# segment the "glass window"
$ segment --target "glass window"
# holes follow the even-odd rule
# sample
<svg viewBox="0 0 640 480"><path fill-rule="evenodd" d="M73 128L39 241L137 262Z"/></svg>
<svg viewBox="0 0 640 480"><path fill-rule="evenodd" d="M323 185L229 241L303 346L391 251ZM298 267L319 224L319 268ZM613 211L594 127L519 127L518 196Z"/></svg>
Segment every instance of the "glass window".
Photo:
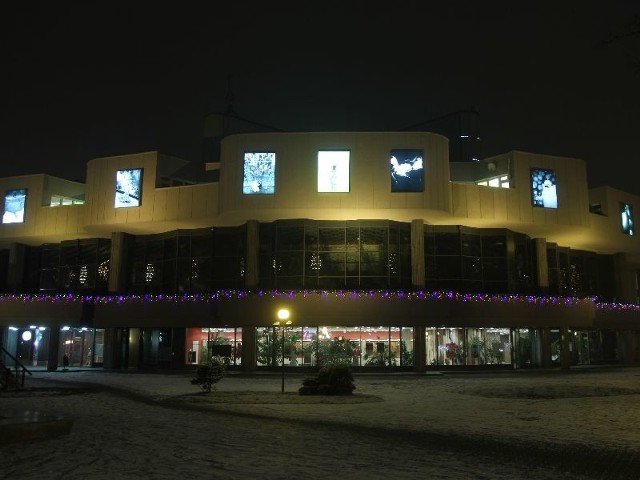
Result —
<svg viewBox="0 0 640 480"><path fill-rule="evenodd" d="M461 258L458 256L436 256L435 259L435 277L439 279L461 279Z"/></svg>
<svg viewBox="0 0 640 480"><path fill-rule="evenodd" d="M279 251L292 250L304 250L304 227L300 226L292 226L290 227L278 225L277 232L277 247Z"/></svg>
<svg viewBox="0 0 640 480"><path fill-rule="evenodd" d="M199 327L198 328L186 328L185 352L186 352L185 364L201 364L206 360L209 355L226 357L230 365L242 365L242 327L213 328Z"/></svg>
<svg viewBox="0 0 640 480"><path fill-rule="evenodd" d="M481 256L481 239L480 235L476 234L465 234L460 235L461 243L461 247L462 255L471 256Z"/></svg>
<svg viewBox="0 0 640 480"><path fill-rule="evenodd" d="M482 257L506 257L506 235L482 235Z"/></svg>
<svg viewBox="0 0 640 480"><path fill-rule="evenodd" d="M486 282L494 282L498 281L505 282L507 281L507 263L506 258L484 258L482 263L483 275L483 280Z"/></svg>
<svg viewBox="0 0 640 480"><path fill-rule="evenodd" d="M319 264L316 269L322 276L345 276L346 254L343 252L335 252L333 253L324 253L318 256Z"/></svg>
<svg viewBox="0 0 640 480"><path fill-rule="evenodd" d="M460 237L458 233L435 233L435 253L438 255L460 255L461 250L460 245Z"/></svg>
<svg viewBox="0 0 640 480"><path fill-rule="evenodd" d="M345 228L319 228L319 245L318 247L320 251L345 251L346 245L346 232Z"/></svg>
<svg viewBox="0 0 640 480"><path fill-rule="evenodd" d="M462 278L466 279L475 280L482 280L482 263L480 257L462 257L462 269L463 273Z"/></svg>

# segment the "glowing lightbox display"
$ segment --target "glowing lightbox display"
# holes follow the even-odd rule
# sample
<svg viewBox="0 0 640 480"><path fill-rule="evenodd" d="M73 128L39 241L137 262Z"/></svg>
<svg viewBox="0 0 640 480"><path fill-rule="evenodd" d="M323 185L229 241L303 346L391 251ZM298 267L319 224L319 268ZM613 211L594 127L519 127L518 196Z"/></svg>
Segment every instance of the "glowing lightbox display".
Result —
<svg viewBox="0 0 640 480"><path fill-rule="evenodd" d="M623 234L624 233L632 236L635 235L635 228L633 214L633 206L627 203L620 202L620 223Z"/></svg>
<svg viewBox="0 0 640 480"><path fill-rule="evenodd" d="M557 209L558 205L556 189L556 175L553 170L534 168L530 170L530 177L532 188L532 202L533 206L539 207Z"/></svg>
<svg viewBox="0 0 640 480"><path fill-rule="evenodd" d="M317 177L318 183L318 192L349 192L350 185L349 170L350 151L318 151L318 173Z"/></svg>
<svg viewBox="0 0 640 480"><path fill-rule="evenodd" d="M3 219L2 224L17 223L24 223L24 215L26 203L27 190L25 187L20 189L16 189L8 190L5 195Z"/></svg>
<svg viewBox="0 0 640 480"><path fill-rule="evenodd" d="M132 207L137 207L141 205L142 182L143 169L139 168L135 169L117 170L116 176L115 208Z"/></svg>
<svg viewBox="0 0 640 480"><path fill-rule="evenodd" d="M276 154L273 152L249 152L244 154L243 193L248 195L255 194L275 194L275 168Z"/></svg>
<svg viewBox="0 0 640 480"><path fill-rule="evenodd" d="M411 149L395 149L390 151L390 165L391 187L391 192L424 192L424 183L423 176L424 172L423 163L423 151Z"/></svg>

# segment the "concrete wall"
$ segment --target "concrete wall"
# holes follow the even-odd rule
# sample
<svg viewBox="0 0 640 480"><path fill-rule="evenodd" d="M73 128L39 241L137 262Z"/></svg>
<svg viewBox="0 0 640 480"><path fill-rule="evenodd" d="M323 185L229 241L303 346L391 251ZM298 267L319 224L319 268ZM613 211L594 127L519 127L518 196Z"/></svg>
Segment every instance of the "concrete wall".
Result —
<svg viewBox="0 0 640 480"><path fill-rule="evenodd" d="M448 140L437 134L418 132L333 132L329 133L292 133L240 134L227 137L222 141L222 158L220 168L220 207L221 221L228 223L243 222L250 218L269 220L280 218L303 218L344 220L363 218L390 218L409 221L416 216L411 212L429 210L451 215L451 201L449 185ZM391 193L389 156L391 149L422 149L425 172L425 192ZM245 195L242 190L244 152L272 151L276 153L276 186L274 195ZM320 150L350 150L350 188L348 193L318 193L317 188L317 157Z"/></svg>
<svg viewBox="0 0 640 480"><path fill-rule="evenodd" d="M47 241L58 241L70 238L86 238L83 227L84 205L78 205L49 207L51 191L49 175L39 174L34 175L0 178L0 200L4 213L4 196L7 190L26 188L27 193L23 223L0 224L0 245L5 246L11 243L21 243L33 245L39 245Z"/></svg>

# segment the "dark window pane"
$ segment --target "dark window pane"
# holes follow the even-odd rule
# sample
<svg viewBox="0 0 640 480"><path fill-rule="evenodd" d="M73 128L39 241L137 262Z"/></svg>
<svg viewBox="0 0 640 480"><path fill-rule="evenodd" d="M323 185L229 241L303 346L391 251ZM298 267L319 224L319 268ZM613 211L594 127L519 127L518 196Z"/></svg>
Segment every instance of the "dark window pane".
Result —
<svg viewBox="0 0 640 480"><path fill-rule="evenodd" d="M303 270L304 261L302 252L298 253L289 252L285 254L278 255L276 262L276 274L285 276L296 275L303 275Z"/></svg>
<svg viewBox="0 0 640 480"><path fill-rule="evenodd" d="M147 242L145 260L149 262L163 261L163 240L151 240Z"/></svg>
<svg viewBox="0 0 640 480"><path fill-rule="evenodd" d="M483 290L485 293L498 294L504 294L509 293L508 284L507 282L484 282Z"/></svg>
<svg viewBox="0 0 640 480"><path fill-rule="evenodd" d="M234 228L230 229L216 229L214 232L214 256L238 256L244 254L245 241L243 232L242 232L237 229Z"/></svg>
<svg viewBox="0 0 640 480"><path fill-rule="evenodd" d="M304 229L302 226L296 227L287 227L279 226L277 232L277 247L279 251L292 250L304 250Z"/></svg>
<svg viewBox="0 0 640 480"><path fill-rule="evenodd" d="M474 234L461 234L462 255L469 256L479 257L481 254L481 236Z"/></svg>
<svg viewBox="0 0 640 480"><path fill-rule="evenodd" d="M189 257L191 254L191 236L185 235L181 235L178 239L178 251L177 253L178 257Z"/></svg>
<svg viewBox="0 0 640 480"><path fill-rule="evenodd" d="M175 236L164 239L164 250L163 254L165 259L174 258L177 256L177 237Z"/></svg>
<svg viewBox="0 0 640 480"><path fill-rule="evenodd" d="M309 227L309 226L305 228L305 249L308 251L318 251L318 227Z"/></svg>
<svg viewBox="0 0 640 480"><path fill-rule="evenodd" d="M300 275L301 276L282 276L278 277L276 283L275 288L282 289L295 289L304 288L303 280L304 282L304 277Z"/></svg>
<svg viewBox="0 0 640 480"><path fill-rule="evenodd" d="M50 268L58 268L60 261L60 250L58 246L53 246L47 245L42 248L42 255L41 266L43 269Z"/></svg>
<svg viewBox="0 0 640 480"><path fill-rule="evenodd" d="M362 276L360 279L360 288L365 289L385 289L389 287L386 277L374 277Z"/></svg>
<svg viewBox="0 0 640 480"><path fill-rule="evenodd" d="M191 257L195 258L212 256L213 252L213 235L212 234L208 235L200 235L191 237Z"/></svg>
<svg viewBox="0 0 640 480"><path fill-rule="evenodd" d="M426 256L425 259L425 276L428 278L434 278L436 275L436 257L432 256Z"/></svg>
<svg viewBox="0 0 640 480"><path fill-rule="evenodd" d="M344 277L320 277L318 279L317 288L330 290L331 289L336 289L347 288L346 286Z"/></svg>
<svg viewBox="0 0 640 480"><path fill-rule="evenodd" d="M505 235L492 235L488 236L482 236L482 257L506 257L506 239Z"/></svg>
<svg viewBox="0 0 640 480"><path fill-rule="evenodd" d="M58 268L48 268L40 271L40 290L58 290Z"/></svg>
<svg viewBox="0 0 640 480"><path fill-rule="evenodd" d="M78 264L81 265L95 264L97 256L97 243L87 243L79 246L77 260Z"/></svg>
<svg viewBox="0 0 640 480"><path fill-rule="evenodd" d="M462 257L463 271L463 278L469 280L482 280L482 273L481 262L480 257Z"/></svg>
<svg viewBox="0 0 640 480"><path fill-rule="evenodd" d="M355 249L359 249L360 241L360 229L355 227L351 227L346 229L346 240L347 248L350 252Z"/></svg>
<svg viewBox="0 0 640 480"><path fill-rule="evenodd" d="M175 292L176 286L177 285L176 278L177 271L176 264L176 259L170 259L163 262L162 275L163 275L162 282L163 283L168 286L171 285L169 292Z"/></svg>
<svg viewBox="0 0 640 480"><path fill-rule="evenodd" d="M388 246L387 241L387 229L369 227L361 229L361 250L367 250L386 251Z"/></svg>
<svg viewBox="0 0 640 480"><path fill-rule="evenodd" d="M364 276L373 275L386 277L387 273L387 257L386 252L382 253L378 252L362 252L361 257L360 274Z"/></svg>
<svg viewBox="0 0 640 480"><path fill-rule="evenodd" d="M426 232L424 236L424 248L425 256L430 255L434 255L435 253L435 235L432 233Z"/></svg>
<svg viewBox="0 0 640 480"><path fill-rule="evenodd" d="M460 255L460 239L458 233L435 233L435 249L437 255Z"/></svg>
<svg viewBox="0 0 640 480"><path fill-rule="evenodd" d="M437 256L435 258L436 272L435 277L439 279L461 279L461 262L459 256Z"/></svg>
<svg viewBox="0 0 640 480"><path fill-rule="evenodd" d="M483 277L485 282L496 282L498 281L503 282L507 282L507 265L506 258L483 258Z"/></svg>
<svg viewBox="0 0 640 480"><path fill-rule="evenodd" d="M319 231L319 251L344 251L346 247L345 240L345 228L321 228Z"/></svg>
<svg viewBox="0 0 640 480"><path fill-rule="evenodd" d="M321 267L319 270L319 274L322 276L337 276L345 274L345 253L324 253L320 255L321 263Z"/></svg>

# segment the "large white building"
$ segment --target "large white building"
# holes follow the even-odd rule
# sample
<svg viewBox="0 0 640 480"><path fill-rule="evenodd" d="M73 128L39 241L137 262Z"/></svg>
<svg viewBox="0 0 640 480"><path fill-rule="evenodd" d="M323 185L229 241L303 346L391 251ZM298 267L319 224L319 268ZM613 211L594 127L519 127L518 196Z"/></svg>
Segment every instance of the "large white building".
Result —
<svg viewBox="0 0 640 480"><path fill-rule="evenodd" d="M0 241L0 361L55 369L62 365L116 368L179 368L201 362L204 354L225 354L234 367L247 371L284 365L291 368L313 368L329 362L347 362L355 369L414 370L468 368L542 368L601 363L627 365L640 362L640 310L636 275L640 267L640 247L633 211L640 197L607 187L589 189L583 160L514 151L476 162L449 162L448 139L430 132L240 133L221 138L219 160L201 166L212 180L196 181L184 174L187 162L154 151L89 160L84 184L44 175L0 178L0 190L5 196ZM290 324L277 320L277 310L288 309Z"/></svg>

